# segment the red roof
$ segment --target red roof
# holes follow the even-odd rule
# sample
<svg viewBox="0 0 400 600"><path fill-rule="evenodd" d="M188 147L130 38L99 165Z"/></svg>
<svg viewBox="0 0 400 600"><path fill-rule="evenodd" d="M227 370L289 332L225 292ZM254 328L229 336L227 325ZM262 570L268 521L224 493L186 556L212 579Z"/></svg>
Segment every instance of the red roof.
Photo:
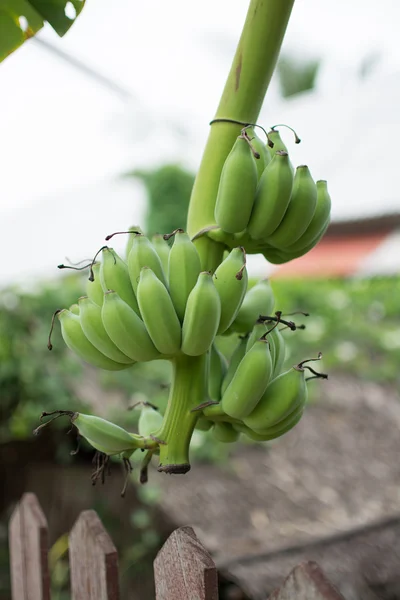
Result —
<svg viewBox="0 0 400 600"><path fill-rule="evenodd" d="M271 278L284 277L288 278L299 277L343 277L355 274L368 255L375 251L387 236L387 231L378 233L370 233L365 235L329 236L323 238L319 244L304 256L279 266L271 275Z"/></svg>

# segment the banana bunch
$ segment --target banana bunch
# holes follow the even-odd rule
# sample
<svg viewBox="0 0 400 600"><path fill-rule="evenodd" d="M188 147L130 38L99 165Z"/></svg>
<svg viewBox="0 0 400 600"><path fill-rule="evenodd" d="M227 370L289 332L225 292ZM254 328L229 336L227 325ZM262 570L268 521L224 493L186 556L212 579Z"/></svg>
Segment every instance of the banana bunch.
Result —
<svg viewBox="0 0 400 600"><path fill-rule="evenodd" d="M288 150L282 140L278 131L274 129L268 133L268 145L263 144L252 128L245 127L236 140L231 151L225 161L220 178L214 213L216 226L207 228L202 233L230 248L241 246L249 253L262 253L269 262L276 264L287 262L306 253L316 245L325 233L330 221L331 200L327 188L327 182L323 180L314 182L308 166L300 165L295 171L290 160ZM296 135L296 142L300 141Z"/></svg>
<svg viewBox="0 0 400 600"><path fill-rule="evenodd" d="M268 441L281 436L292 429L301 420L308 397L305 370L310 368L314 378L328 378L325 374L318 373L310 367L304 364L310 361L306 360L285 371L281 371L285 355L285 341L276 327L267 331L265 323L259 323L254 328L250 335L240 337L229 364L214 346L210 349L208 392L211 401L203 408L196 427L204 431L211 429L213 437L222 442L235 442L241 433L256 441Z"/></svg>
<svg viewBox="0 0 400 600"><path fill-rule="evenodd" d="M120 370L128 368L137 362L144 362L159 359L171 359L182 353L189 356L199 356L208 352L217 334L222 334L229 329L237 317L247 290L247 276L245 252L241 247L233 249L213 274L201 270L200 259L195 246L186 233L178 229L173 235L174 241L171 248L163 236L157 236L151 241L140 232L130 232L127 247L127 258L125 262L111 247L102 247L100 261L92 266L85 296L78 299L77 303L56 313L64 341L81 359L94 366L109 370Z"/></svg>
<svg viewBox="0 0 400 600"><path fill-rule="evenodd" d="M305 376L305 361L284 372L285 342L278 325L297 329L294 323L283 320L280 312L274 312L275 299L269 282L263 279L249 289L245 248L239 244L233 247L213 272L202 271L199 252L187 233L177 230L170 234L149 239L137 228L129 233L124 261L112 247L104 246L89 265L90 273L85 295L67 309L56 311L65 344L88 364L107 370L123 370L137 363L163 359L171 361L173 369L169 398L164 415L148 403L141 411L137 433L131 433L99 417L66 411L56 411L56 416L68 415L78 431L99 454L91 482L104 478L109 457L118 455L122 460L128 477L131 471L130 457L136 449L147 450L140 471L140 482L147 482L147 468L154 454L159 457L158 470L167 473L185 473L190 469L189 448L194 428L209 431L214 438L223 442L233 442L243 434L256 441L271 440L289 431L301 418L308 397ZM248 177L246 190L254 196L267 169L283 156L285 164L290 165L282 149L272 159L267 147L253 138L250 155L248 139L244 136L239 138L234 154L234 163L238 172L245 165L252 174ZM230 231L237 230L242 210L237 191L227 178L223 193L236 197L234 214L226 213L224 201L218 207L218 217ZM280 224L267 235L276 245L274 252L283 254L289 239ZM231 339L238 335L236 346L229 360L218 350L221 336ZM292 223L299 220L300 210L287 202L285 212ZM295 245L296 249L317 230L309 227L301 231ZM307 194L302 187L303 211L309 200L313 188L307 175ZM247 229L252 225L253 199L245 220ZM262 170L257 170L256 160L262 161ZM283 214L281 200L275 204ZM278 135L275 131L275 144L279 146ZM325 377L313 371L315 377Z"/></svg>

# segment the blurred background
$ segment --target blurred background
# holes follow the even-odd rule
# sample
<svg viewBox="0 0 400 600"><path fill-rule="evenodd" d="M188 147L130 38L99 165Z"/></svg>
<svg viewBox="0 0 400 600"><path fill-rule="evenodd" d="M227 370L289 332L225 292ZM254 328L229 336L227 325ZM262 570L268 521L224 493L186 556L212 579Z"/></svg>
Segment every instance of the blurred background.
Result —
<svg viewBox="0 0 400 600"><path fill-rule="evenodd" d="M119 474L102 489L90 487L91 454L89 447L70 457L75 441L60 422L34 440L32 434L42 410L75 409L102 415L134 430L139 413L128 408L137 401L166 402L169 364L144 364L118 374L96 371L80 363L65 347L56 329L52 354L47 351L47 338L53 310L72 304L83 293L86 277L56 270L59 263L92 257L108 234L138 224L149 234L183 227L192 184L245 17L248 2L151 2L90 0L69 33L61 40L47 27L0 65L0 160L3 167L0 182L0 479L4 491L0 510L0 600L10 598L6 522L23 491L35 491L49 519L52 545L51 570L54 599L68 599L67 533L80 511L89 507L97 510L120 552L122 597L153 598L152 560L168 534L177 526L189 523L226 571L221 581L221 598L257 598L255 574L245 570L231 578L238 557L271 551L364 526L400 512L400 407L399 403L400 321L399 301L400 210L397 173L400 91L400 48L396 40L400 6L395 0L342 2L307 0L295 3L281 55L259 121L266 128L281 122L294 127L303 142L295 146L291 132L281 129L294 164L308 164L315 179L327 179L333 203L332 223L322 242L306 256L276 268L260 256L249 257L251 277L270 277L281 311L307 310L306 330L287 334L288 366L322 350L329 382L315 382L307 415L294 431L270 444L239 443L233 448L210 441L199 431L193 439L193 469L185 478L167 478L152 469L148 486L138 487L135 476L126 499L121 501ZM124 253L123 235L115 237L115 250Z"/></svg>

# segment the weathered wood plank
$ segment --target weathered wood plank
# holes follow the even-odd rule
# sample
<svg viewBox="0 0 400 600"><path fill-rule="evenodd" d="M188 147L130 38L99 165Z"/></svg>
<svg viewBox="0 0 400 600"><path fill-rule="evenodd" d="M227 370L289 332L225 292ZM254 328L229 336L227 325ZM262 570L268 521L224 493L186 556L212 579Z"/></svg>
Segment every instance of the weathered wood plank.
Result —
<svg viewBox="0 0 400 600"><path fill-rule="evenodd" d="M218 579L216 567L210 555L198 539L191 527L181 527L172 533L158 554L154 562L154 570L156 594L156 600L218 600Z"/></svg>
<svg viewBox="0 0 400 600"><path fill-rule="evenodd" d="M16 507L11 517L9 525L9 541L12 600L50 600L50 582L48 566L48 531L46 519L35 495L31 493L25 493Z"/></svg>
<svg viewBox="0 0 400 600"><path fill-rule="evenodd" d="M80 514L69 536L69 554L71 577L71 588L72 600L119 600L118 563L118 557L116 549L111 539L102 524L96 512L88 509Z"/></svg>
<svg viewBox="0 0 400 600"><path fill-rule="evenodd" d="M309 561L300 564L291 571L280 589L276 590L269 596L269 600L346 600L329 581L318 565L315 562Z"/></svg>

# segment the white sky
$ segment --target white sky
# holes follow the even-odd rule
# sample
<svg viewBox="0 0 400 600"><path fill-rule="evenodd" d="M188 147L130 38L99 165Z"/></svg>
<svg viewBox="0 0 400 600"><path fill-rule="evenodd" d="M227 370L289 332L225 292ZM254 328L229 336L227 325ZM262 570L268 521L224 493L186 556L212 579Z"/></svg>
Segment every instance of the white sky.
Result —
<svg viewBox="0 0 400 600"><path fill-rule="evenodd" d="M183 0L143 2L128 0L87 0L85 9L68 34L61 40L49 29L39 35L109 76L132 93L132 102L125 102L30 41L0 65L0 215L1 223L0 250L5 257L0 268L0 285L38 276L60 276L53 267L67 257L76 260L93 254L107 233L143 221L144 199L142 187L117 180L118 174L127 169L175 160L196 169L208 131L207 125L216 108L247 9L248 1L217 0L194 3ZM398 156L400 88L400 55L397 27L400 20L399 0L351 0L296 0L284 47L295 54L322 57L323 67L319 83L319 96L283 103L279 98L275 81L259 121L267 126L284 119L298 129L303 141L299 148L293 147L294 160L308 163L316 178L329 178L336 216L359 214L362 207L371 212L376 209L376 195L383 206L398 206L395 164L388 159ZM354 77L363 58L377 51L381 56L375 79L359 85ZM386 187L382 204L382 175L375 177L371 165L381 165Z"/></svg>

